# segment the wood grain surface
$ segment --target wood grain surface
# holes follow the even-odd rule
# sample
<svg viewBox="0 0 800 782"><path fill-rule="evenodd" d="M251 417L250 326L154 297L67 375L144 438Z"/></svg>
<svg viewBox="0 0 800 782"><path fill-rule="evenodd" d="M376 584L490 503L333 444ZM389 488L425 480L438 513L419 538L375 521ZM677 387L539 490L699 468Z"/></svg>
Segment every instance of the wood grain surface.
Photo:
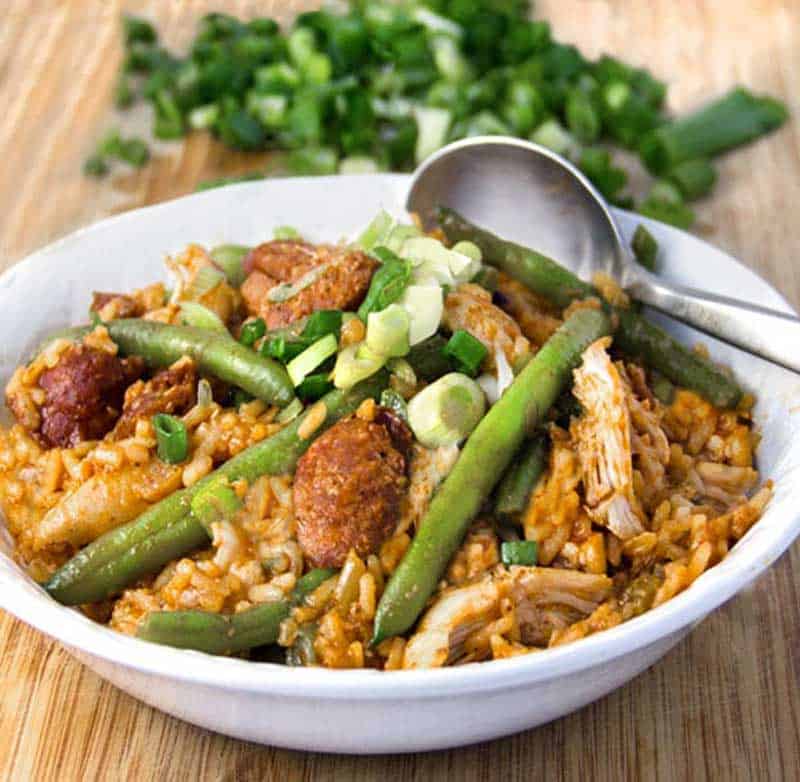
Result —
<svg viewBox="0 0 800 782"><path fill-rule="evenodd" d="M352 780L633 779L800 780L800 544L756 583L707 620L662 661L622 689L583 710L544 727L495 742L447 752L374 758L354 758L287 751L246 744L195 728L138 703L76 662L59 646L9 616L0 614L0 780L288 779ZM169 44L179 45L190 39L194 20L207 9L288 16L300 3L179 0L122 3L115 0L1 0L0 5L0 267L5 268L39 246L108 214L188 193L201 178L245 170L253 161L227 153L203 135L195 135L184 144L159 145L155 161L139 173L120 173L98 183L81 177L81 164L100 132L116 122L109 103L120 55L118 19L123 7L156 18ZM594 55L607 50L649 67L671 83L670 104L677 110L689 107L737 82L784 97L800 118L800 1L780 0L538 0L538 13L552 20L557 35ZM800 125L796 120L777 135L721 162L721 180L713 199L700 206L701 232L761 272L800 307ZM145 114L125 119L126 127L145 127Z"/></svg>

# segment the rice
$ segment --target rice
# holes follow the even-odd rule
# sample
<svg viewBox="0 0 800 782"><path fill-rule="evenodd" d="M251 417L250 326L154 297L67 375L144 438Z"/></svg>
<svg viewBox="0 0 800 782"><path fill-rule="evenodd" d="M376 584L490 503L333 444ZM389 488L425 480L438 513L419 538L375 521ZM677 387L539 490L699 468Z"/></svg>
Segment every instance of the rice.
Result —
<svg viewBox="0 0 800 782"><path fill-rule="evenodd" d="M280 626L278 644L304 663L334 668L366 667L393 670L508 658L572 642L627 621L675 597L723 559L765 511L773 492L771 481L763 482L753 462L758 440L751 418L752 398L733 410L719 410L691 390L678 388L668 406L654 398L645 368L611 358L606 339L587 350L573 386L583 412L550 420L548 462L521 515L502 521L479 515L452 557L414 632L371 646L374 621L383 590L405 555L435 493L458 459L458 446L429 450L416 443L410 453L408 487L398 507L396 527L378 549L362 557L351 549L341 569L299 602L292 599L299 580L313 567L298 541L291 475L275 475L231 484L243 504L234 516L211 526L212 538L203 549L173 561L107 603L84 607L88 616L132 635L151 611L193 609L228 615L292 597L291 610ZM16 556L39 581L57 569L87 541L131 519L181 487L193 486L230 458L279 431L278 410L257 399L227 408L206 391L181 417L189 436L189 458L178 466L160 462L152 421L140 419L127 439L84 442L70 448L45 448L35 436L45 395L37 382L71 344L57 339L13 375L6 390L19 423L0 433L0 505L17 544ZM446 297L445 322L450 329L468 329L491 348L484 369L492 369L498 354L513 365L529 357L574 309L601 306L599 298L575 302L561 313L502 274L496 299L474 284L461 285ZM194 246L169 261L180 281L169 303L161 283L104 302L100 316L112 318L132 306L146 319L179 322L179 301L210 261L204 249ZM520 537L538 544L537 566L507 567L501 563L501 540ZM203 303L225 319L236 310L238 293L222 282L204 293ZM310 441L326 423L328 409L321 400L308 409L298 429L299 438ZM110 354L118 349L100 325L84 337L85 344ZM342 347L364 339L364 323L352 318L342 326ZM611 279L594 280L606 299L626 307L626 296ZM422 383L397 371L390 381L409 399ZM94 488L125 499L108 508L91 506ZM364 421L376 421L377 403L368 398L354 414ZM619 502L628 510L620 524Z"/></svg>

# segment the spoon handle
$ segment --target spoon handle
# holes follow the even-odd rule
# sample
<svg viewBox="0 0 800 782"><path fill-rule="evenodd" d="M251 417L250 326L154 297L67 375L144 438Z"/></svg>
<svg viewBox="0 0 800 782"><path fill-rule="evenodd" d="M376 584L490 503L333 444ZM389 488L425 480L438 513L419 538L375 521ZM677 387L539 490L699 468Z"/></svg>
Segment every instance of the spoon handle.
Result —
<svg viewBox="0 0 800 782"><path fill-rule="evenodd" d="M730 298L664 282L649 275L641 275L627 289L632 296L660 311L706 333L794 371L800 373L800 317Z"/></svg>

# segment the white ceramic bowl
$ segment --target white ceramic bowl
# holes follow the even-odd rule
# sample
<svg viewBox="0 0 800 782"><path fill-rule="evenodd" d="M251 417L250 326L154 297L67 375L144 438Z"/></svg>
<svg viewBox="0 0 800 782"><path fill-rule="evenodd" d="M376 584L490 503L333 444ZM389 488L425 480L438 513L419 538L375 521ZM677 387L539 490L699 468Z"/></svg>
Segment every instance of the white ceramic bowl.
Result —
<svg viewBox="0 0 800 782"><path fill-rule="evenodd" d="M153 645L116 633L53 601L4 554L0 554L0 606L64 644L85 664L124 690L151 705L196 724L243 739L300 749L357 753L400 752L443 748L484 740L539 725L585 705L625 683L659 659L697 623L762 573L800 533L800 378L706 338L714 356L733 366L739 379L760 396L755 416L763 437L758 456L763 475L777 480L777 492L765 515L721 564L708 571L685 593L637 619L574 644L522 657L432 671L398 672L306 670L220 658ZM314 240L333 240L354 234L381 206L397 211L403 205L407 177L379 176L283 180L245 184L200 194L112 218L75 234L31 256L0 277L0 319L4 335L0 364L0 378L4 384L13 368L49 330L85 320L91 290L126 290L163 277L163 256L193 241L210 246L224 241L254 244L270 236L273 226L293 224ZM655 223L648 223L664 249L664 276L685 283L785 309L788 305L771 287L736 261L694 237ZM620 212L619 218L628 236L640 218ZM670 323L668 328L693 343L699 336Z"/></svg>

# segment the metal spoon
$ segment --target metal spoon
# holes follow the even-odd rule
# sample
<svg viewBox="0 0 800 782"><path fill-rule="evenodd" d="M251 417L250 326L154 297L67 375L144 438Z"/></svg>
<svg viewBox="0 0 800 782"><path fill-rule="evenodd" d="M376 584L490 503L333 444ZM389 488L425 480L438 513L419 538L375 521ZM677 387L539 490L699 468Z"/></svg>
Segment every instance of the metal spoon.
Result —
<svg viewBox="0 0 800 782"><path fill-rule="evenodd" d="M668 283L644 269L635 261L605 200L580 171L552 151L527 141L495 136L466 139L446 146L427 159L415 172L407 198L407 211L418 213L424 222L431 222L437 207L443 205L455 209L471 221L556 259L587 281L599 271L612 275L632 297L704 332L800 373L800 319L794 316L727 297Z"/></svg>

